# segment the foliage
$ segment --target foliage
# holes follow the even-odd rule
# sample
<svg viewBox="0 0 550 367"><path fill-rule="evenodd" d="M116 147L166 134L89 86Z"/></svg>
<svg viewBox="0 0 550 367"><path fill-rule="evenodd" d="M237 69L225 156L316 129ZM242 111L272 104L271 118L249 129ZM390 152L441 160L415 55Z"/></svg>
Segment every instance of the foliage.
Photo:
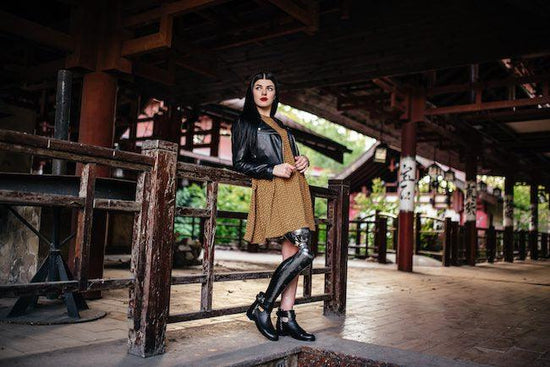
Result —
<svg viewBox="0 0 550 367"><path fill-rule="evenodd" d="M317 169L307 171L306 175L310 184L326 187L329 179L341 171L348 165L353 162L363 153L374 144L375 140L371 138L312 114L295 109L290 106L279 104L278 112L312 130L318 134L345 145L353 152L344 154L344 163L339 163L306 146L299 144L300 153L308 157L312 166Z"/></svg>
<svg viewBox="0 0 550 367"><path fill-rule="evenodd" d="M531 208L530 199L530 186L524 185L514 185L514 228L518 230L529 230L529 226L531 218L530 206ZM549 222L549 217L548 200L545 200L544 204L539 202L538 207L539 221L538 219L539 227L539 231L548 230Z"/></svg>
<svg viewBox="0 0 550 367"><path fill-rule="evenodd" d="M363 217L374 215L378 211L386 213L397 214L398 204L396 201L390 201L386 195L386 189L383 182L379 177L373 180L372 192L368 195L364 193L360 193L355 197L353 206L360 212L360 216Z"/></svg>

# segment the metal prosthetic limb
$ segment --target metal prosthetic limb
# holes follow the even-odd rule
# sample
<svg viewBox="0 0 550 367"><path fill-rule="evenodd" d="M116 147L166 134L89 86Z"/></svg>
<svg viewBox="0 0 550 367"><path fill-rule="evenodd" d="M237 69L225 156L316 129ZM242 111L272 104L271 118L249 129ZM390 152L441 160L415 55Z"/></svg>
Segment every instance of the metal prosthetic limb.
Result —
<svg viewBox="0 0 550 367"><path fill-rule="evenodd" d="M279 295L283 292L291 281L304 269L312 263L314 256L310 251L309 246L311 235L309 228L302 228L286 234L285 238L298 246L299 250L296 254L282 262L277 268L274 273L265 294L261 292L257 297L259 302L269 314L272 309L274 304Z"/></svg>

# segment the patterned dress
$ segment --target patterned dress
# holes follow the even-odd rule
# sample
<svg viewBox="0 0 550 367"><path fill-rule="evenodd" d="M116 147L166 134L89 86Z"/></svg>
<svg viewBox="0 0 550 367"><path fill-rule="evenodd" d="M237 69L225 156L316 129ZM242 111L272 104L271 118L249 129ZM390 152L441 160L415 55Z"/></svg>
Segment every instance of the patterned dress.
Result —
<svg viewBox="0 0 550 367"><path fill-rule="evenodd" d="M257 179L252 179L252 193L246 228L246 233L244 239L252 243L263 243L266 239L280 237L289 232L305 227L315 230L315 224L309 187L304 175L296 170L292 174L290 178L275 177L271 180ZM262 116L263 121L276 131L281 136L283 147L283 154L284 162L295 166L295 161L286 129L282 128L271 118Z"/></svg>

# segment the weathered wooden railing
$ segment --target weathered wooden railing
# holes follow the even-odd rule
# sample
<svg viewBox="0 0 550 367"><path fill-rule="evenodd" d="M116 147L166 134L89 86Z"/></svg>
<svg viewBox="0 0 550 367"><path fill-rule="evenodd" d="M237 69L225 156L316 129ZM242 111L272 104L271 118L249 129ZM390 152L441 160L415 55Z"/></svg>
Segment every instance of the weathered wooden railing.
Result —
<svg viewBox="0 0 550 367"><path fill-rule="evenodd" d="M0 130L0 150L66 160L82 164L82 176L73 176L77 189L68 190L66 194L52 194L50 189L37 185L32 189L0 190L0 204L73 207L78 209L78 216L74 265L75 279L70 281L7 285L0 286L0 297L49 294L53 291L86 291L130 287L130 298L128 311L129 325L129 353L144 357L164 353L166 323L244 312L246 305L221 309L212 309L213 285L216 281L268 278L272 271L227 273L214 273L214 241L216 229L218 184L223 183L250 187L250 179L233 171L177 162L177 144L160 141L145 141L142 146L142 154L126 152L8 131ZM324 267L304 269L304 284L303 297L297 299L296 303L324 301L324 313L344 314L346 303L349 186L342 180L330 180L328 188L311 187L312 196L327 199L327 216L315 221L327 228ZM132 277L123 279L89 279L88 272L93 209L126 211L134 213L131 265ZM203 272L199 275L171 277L174 236L174 219L176 215L204 218L204 241ZM119 168L138 172L134 196L130 198L112 198L108 195L96 196L96 172L97 165ZM171 285L201 283L200 312L169 315ZM206 182L207 203L205 208L174 207L177 178ZM324 294L312 295L312 278L313 274L324 274ZM40 180L46 176L29 175L29 179ZM319 238L314 237L314 246Z"/></svg>
<svg viewBox="0 0 550 367"><path fill-rule="evenodd" d="M376 214L366 217L349 221L349 232L353 234L348 248L353 249L353 256L357 258L365 258L372 256L376 258L379 263L386 263L386 255L389 248L392 253L395 249L397 240L396 236L397 226L397 217L389 213L383 213L377 212ZM387 223L391 221L391 226Z"/></svg>
<svg viewBox="0 0 550 367"><path fill-rule="evenodd" d="M45 295L57 290L61 292L100 290L130 287L133 283L133 278L117 279L89 279L88 275L92 218L93 209L98 209L139 213L143 210L140 194L146 175L150 175L155 166L154 146L144 145L145 155L126 152L4 130L0 130L0 150L82 163L82 173L80 177L70 176L59 176L54 182L51 176L12 174L4 174L0 191L0 204L31 206L45 206L68 207L78 209L78 220L74 261L71 265L74 270L74 280L7 285L0 286L0 297L7 297L27 295ZM99 196L95 189L96 182L102 182L96 176L96 170L98 165L136 171L138 175L138 189L134 198L114 199L104 192ZM23 186L9 187L15 182L21 182L22 178L27 184ZM67 192L57 193L60 189L55 186L62 186Z"/></svg>
<svg viewBox="0 0 550 367"><path fill-rule="evenodd" d="M213 283L217 281L230 281L246 279L258 279L271 277L272 271L239 272L229 273L215 273L213 268L215 252L215 236L217 216L217 199L218 187L219 183L242 186L251 186L250 179L243 175L225 169L200 166L184 163L177 163L177 178L185 178L189 180L206 182L206 208L177 207L176 216L204 218L203 253L203 271L201 275L184 276L172 277L172 284L190 284L197 283L201 284L201 298L200 311L177 314L171 314L168 318L168 322L177 322L244 312L248 305L219 309L212 309ZM347 236L347 225L342 214L343 205L347 206L347 186L341 181L331 180L328 188L324 188L311 186L312 196L327 199L327 218L316 218L316 223L328 225L328 233L329 245L325 254L325 266L318 268L309 268L303 271L304 279L303 297L296 299L297 304L310 302L325 301L325 312L343 310L345 285L342 281L341 267L345 268L346 258L341 258L343 236ZM312 278L313 274L325 274L325 293L318 295L312 295ZM224 217L232 217L238 213L224 212Z"/></svg>
<svg viewBox="0 0 550 367"><path fill-rule="evenodd" d="M416 254L442 258L443 256L444 228L444 220L440 218L432 217L417 213L415 216L415 246L416 244L415 252ZM422 229L423 227L430 226L430 229Z"/></svg>

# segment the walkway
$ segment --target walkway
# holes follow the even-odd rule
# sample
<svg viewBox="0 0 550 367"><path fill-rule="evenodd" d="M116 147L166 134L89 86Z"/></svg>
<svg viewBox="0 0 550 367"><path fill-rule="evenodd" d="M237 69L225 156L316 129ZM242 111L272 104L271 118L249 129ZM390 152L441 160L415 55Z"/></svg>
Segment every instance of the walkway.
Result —
<svg viewBox="0 0 550 367"><path fill-rule="evenodd" d="M392 347L405 351L409 364L431 356L447 357L429 363L423 360L425 365L447 365L445 361L460 360L505 367L550 366L550 261L506 263L482 264L475 267L444 268L435 266L417 266L412 274L397 272L394 264L384 265L357 260L349 260L347 315L343 320L322 317L322 303L298 306L297 313L305 328L317 332L320 338L316 345L335 345L340 338L369 344L354 344L356 349L373 356L393 355L395 359L401 352L376 346ZM112 365L184 365L206 358L212 363L228 363L246 351L258 355L260 349L273 350L292 344L286 337L276 346L258 337L253 324L242 315L236 315L169 325L167 355L142 361L136 357L125 357L127 290L104 292L104 299L89 302L92 307L108 311L108 317L91 323L51 326L31 326L0 324L0 365L21 366L39 363L43 367L75 359L94 361L105 351L114 357ZM247 304L255 293L267 284L267 280L215 283L214 306ZM217 271L272 269L279 256L236 253L217 251ZM172 312L196 310L200 296L199 285L174 286L172 300ZM314 276L313 294L320 293L322 286L322 276ZM126 276L127 269L108 269L108 275L113 277ZM200 272L200 267L174 271L178 274ZM63 354L39 354L63 349ZM260 256L265 263L250 263ZM86 353L85 346L95 347ZM239 261L229 259L239 255ZM8 357L21 357L9 361Z"/></svg>

